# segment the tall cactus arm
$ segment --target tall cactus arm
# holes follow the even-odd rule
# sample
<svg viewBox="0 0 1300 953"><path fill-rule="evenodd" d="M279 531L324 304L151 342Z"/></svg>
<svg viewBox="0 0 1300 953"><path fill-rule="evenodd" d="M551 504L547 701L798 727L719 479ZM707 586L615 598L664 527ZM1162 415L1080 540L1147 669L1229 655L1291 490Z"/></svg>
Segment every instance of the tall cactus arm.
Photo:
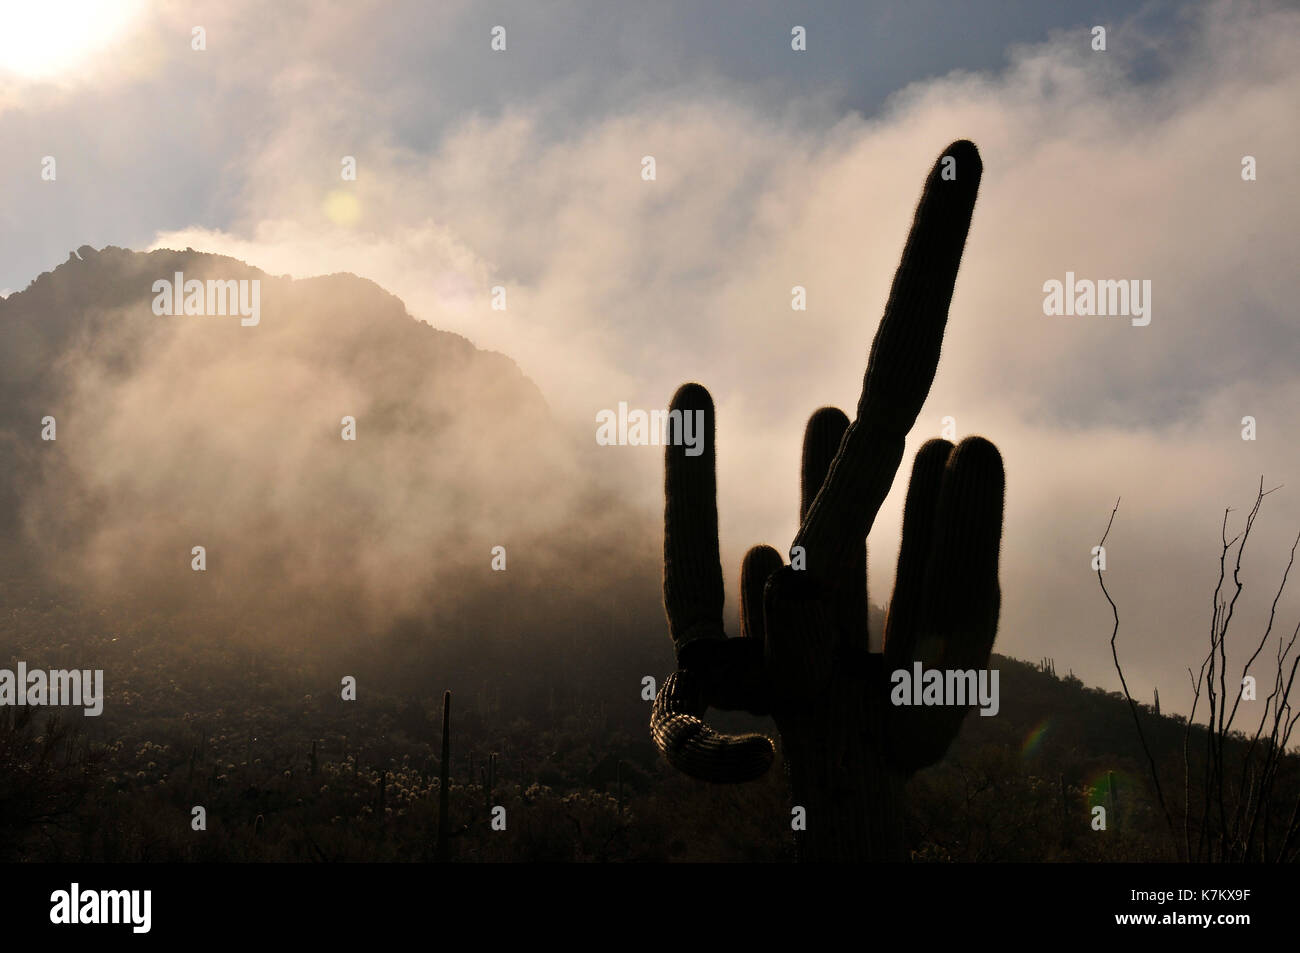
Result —
<svg viewBox="0 0 1300 953"><path fill-rule="evenodd" d="M949 306L983 167L974 144L964 140L952 143L944 155L954 160L955 178L943 178L944 156L935 163L927 182L870 352L855 421L848 428L830 470L805 517L794 543L807 552L809 574L835 588L853 582L843 572L860 549L901 463L905 439L923 405L936 372Z"/></svg>

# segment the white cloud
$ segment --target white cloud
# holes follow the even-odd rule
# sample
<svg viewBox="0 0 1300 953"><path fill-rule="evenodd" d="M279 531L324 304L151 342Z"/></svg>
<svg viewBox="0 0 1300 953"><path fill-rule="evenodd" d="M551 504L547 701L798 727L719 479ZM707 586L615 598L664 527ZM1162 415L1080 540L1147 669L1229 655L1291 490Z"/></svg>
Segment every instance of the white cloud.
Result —
<svg viewBox="0 0 1300 953"><path fill-rule="evenodd" d="M183 229L159 233L157 245L231 253L275 273L358 272L396 293L417 316L510 355L537 381L566 427L594 430L594 411L623 401L661 407L682 380L705 382L719 406L720 505L728 579L751 542L789 543L797 500L798 442L807 413L827 402L850 408L923 177L939 148L962 136L978 142L986 169L937 380L910 451L952 413L960 431L989 435L1004 452L1008 478L1000 649L1022 656L1054 655L1060 668L1115 687L1108 648L1109 614L1087 562L1116 496L1125 497L1112 535L1110 587L1121 607L1121 641L1135 690L1166 687L1166 708L1178 703L1207 623L1222 507L1246 507L1259 477L1294 485L1268 498L1246 591L1262 602L1300 520L1300 456L1295 439L1294 225L1300 205L1294 104L1300 97L1300 32L1293 10L1206 8L1181 58L1164 49L1160 77L1139 83L1130 77L1159 40L1113 35L1110 52L1096 55L1073 33L1016 52L1003 75L956 74L906 88L882 117L823 123L770 119L716 91L690 97L676 91L556 140L527 110L466 120L429 155L383 140L365 142L356 185L362 216L351 230L329 225L323 207L340 149L333 122L302 101L271 139L249 144L241 220L229 230ZM1152 280L1152 324L1134 329L1125 319L1044 317L1041 284L1070 270L1082 276ZM877 601L891 584L904 472L873 534L872 580ZM660 487L656 452L638 451L643 501L653 508ZM1249 413L1261 421L1258 442L1241 441L1238 420ZM492 284L508 286L508 312L487 308ZM791 285L808 287L809 312L789 310ZM1258 157L1259 182L1241 181L1240 158ZM640 180L642 155L657 157L658 181Z"/></svg>

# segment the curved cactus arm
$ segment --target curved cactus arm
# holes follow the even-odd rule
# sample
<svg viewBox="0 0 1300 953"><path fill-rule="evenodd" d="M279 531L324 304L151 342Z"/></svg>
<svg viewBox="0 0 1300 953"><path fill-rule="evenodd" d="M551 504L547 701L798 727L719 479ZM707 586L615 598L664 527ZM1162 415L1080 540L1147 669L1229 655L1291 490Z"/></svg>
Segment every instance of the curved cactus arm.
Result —
<svg viewBox="0 0 1300 953"><path fill-rule="evenodd" d="M708 726L701 717L707 707L701 687L689 671L677 671L670 675L655 697L651 721L652 737L671 766L696 779L720 783L739 783L757 779L768 771L774 761L774 747L771 740L760 734L731 735L718 732Z"/></svg>
<svg viewBox="0 0 1300 953"><path fill-rule="evenodd" d="M767 711L767 689L761 638L726 639L722 621L723 591L717 527L716 490L715 415L711 395L697 383L681 386L670 404L669 438L665 450L664 602L679 668L660 688L651 714L651 734L671 765L695 778L716 781L745 781L759 776L769 768L774 757L772 741L760 735L726 735L709 728L701 718L707 708L744 709L759 713ZM701 420L699 453L692 457L678 431L685 414Z"/></svg>
<svg viewBox="0 0 1300 953"><path fill-rule="evenodd" d="M838 568L845 565L861 547L901 463L905 438L921 409L936 372L949 306L983 168L977 149L967 140L952 143L930 171L870 354L855 420L848 428L832 466L799 531L795 544L805 547L809 573L837 588L844 583ZM945 158L952 158L954 178L944 178Z"/></svg>

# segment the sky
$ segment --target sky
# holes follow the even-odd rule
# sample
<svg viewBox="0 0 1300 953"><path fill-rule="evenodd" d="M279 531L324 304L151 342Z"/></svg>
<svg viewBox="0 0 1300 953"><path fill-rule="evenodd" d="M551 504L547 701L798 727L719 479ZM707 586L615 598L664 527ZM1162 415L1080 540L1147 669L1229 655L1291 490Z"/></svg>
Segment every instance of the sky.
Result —
<svg viewBox="0 0 1300 953"><path fill-rule="evenodd" d="M510 356L539 386L564 434L593 441L597 412L619 405L660 409L683 380L709 386L718 409L719 512L730 606L742 553L757 541L786 549L796 530L799 444L806 416L825 403L853 409L871 340L926 172L949 141L971 138L985 167L935 386L909 441L903 469L871 535L871 599L888 599L910 456L952 416L957 436L980 433L999 445L1007 472L999 649L1118 690L1109 644L1112 620L1090 561L1117 498L1121 501L1107 545L1107 584L1120 609L1119 645L1134 694L1186 712L1188 675L1206 652L1224 509L1234 536L1262 480L1271 489L1242 564L1241 647L1260 635L1300 523L1300 391L1294 222L1300 209L1296 105L1300 98L1300 14L1293 5L1260 3L835 3L302 3L48 2L0 5L0 292L18 291L81 245L196 249L235 256L275 274L359 273L400 297L413 316ZM1150 281L1150 320L1044 314L1044 282L1078 278ZM651 510L663 504L660 450L621 446L628 499ZM1277 609L1286 635L1300 619L1296 579ZM793 286L806 288L807 311L791 310ZM506 310L490 307L493 286L506 288ZM791 49L793 27L806 28L806 50ZM505 27L506 49L491 49L493 27ZM1241 439L1245 416L1256 418L1256 440ZM345 156L356 159L356 181L341 178ZM655 157L656 179L642 178L643 157Z"/></svg>

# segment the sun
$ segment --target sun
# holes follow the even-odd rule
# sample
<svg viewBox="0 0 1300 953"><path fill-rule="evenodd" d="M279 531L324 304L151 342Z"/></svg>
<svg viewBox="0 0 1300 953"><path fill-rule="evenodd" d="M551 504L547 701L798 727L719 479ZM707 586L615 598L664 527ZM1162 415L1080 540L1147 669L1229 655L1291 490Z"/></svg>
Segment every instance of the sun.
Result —
<svg viewBox="0 0 1300 953"><path fill-rule="evenodd" d="M124 32L138 16L145 0L0 0L0 74L7 73L30 79L56 79L81 69L92 55L108 46Z"/></svg>

